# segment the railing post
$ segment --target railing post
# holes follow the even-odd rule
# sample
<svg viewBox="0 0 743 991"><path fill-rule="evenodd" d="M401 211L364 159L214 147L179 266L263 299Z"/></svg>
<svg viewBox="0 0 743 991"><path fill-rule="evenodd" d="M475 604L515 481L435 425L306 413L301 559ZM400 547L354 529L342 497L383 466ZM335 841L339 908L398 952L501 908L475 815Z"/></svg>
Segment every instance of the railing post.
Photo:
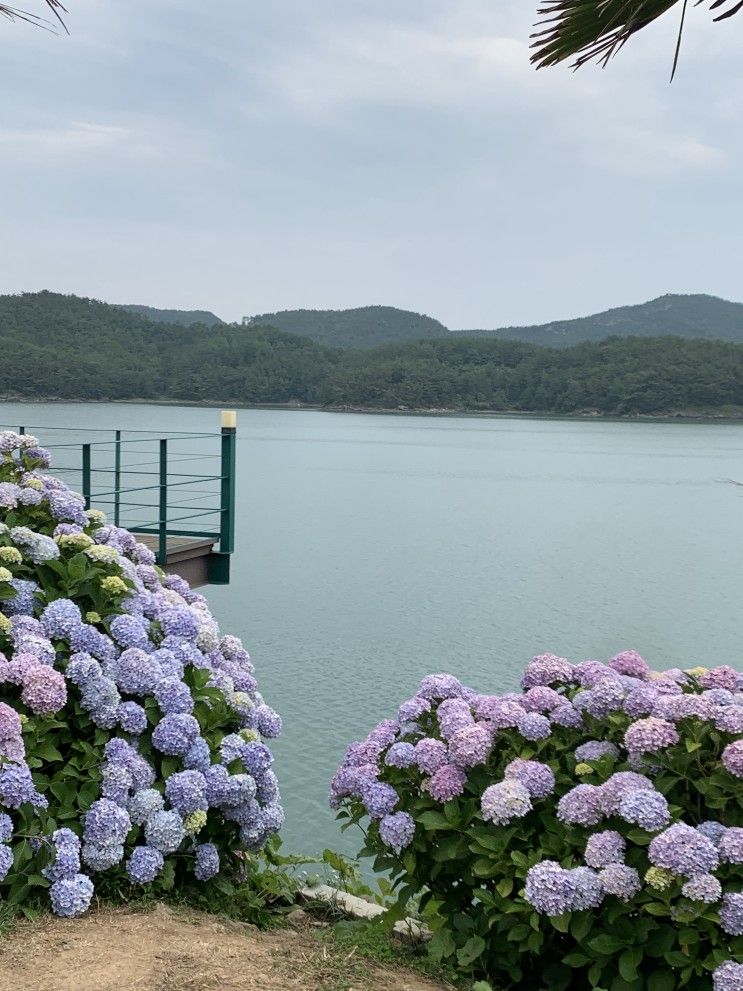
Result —
<svg viewBox="0 0 743 991"><path fill-rule="evenodd" d="M234 550L235 516L235 486L237 414L233 411L223 411L221 415L221 450L220 549L221 554L231 554Z"/></svg>
<svg viewBox="0 0 743 991"><path fill-rule="evenodd" d="M115 430L115 472L114 487L115 491L114 498L114 524L119 527L120 521L120 493L121 471L121 430Z"/></svg>
<svg viewBox="0 0 743 991"><path fill-rule="evenodd" d="M163 438L159 442L159 534L158 557L157 563L163 568L167 561L167 439Z"/></svg>
<svg viewBox="0 0 743 991"><path fill-rule="evenodd" d="M25 426L19 426L19 428L18 433L21 435L25 435L26 430Z"/></svg>
<svg viewBox="0 0 743 991"><path fill-rule="evenodd" d="M82 446L82 492L85 502L85 508L90 510L91 502L91 446L89 443Z"/></svg>

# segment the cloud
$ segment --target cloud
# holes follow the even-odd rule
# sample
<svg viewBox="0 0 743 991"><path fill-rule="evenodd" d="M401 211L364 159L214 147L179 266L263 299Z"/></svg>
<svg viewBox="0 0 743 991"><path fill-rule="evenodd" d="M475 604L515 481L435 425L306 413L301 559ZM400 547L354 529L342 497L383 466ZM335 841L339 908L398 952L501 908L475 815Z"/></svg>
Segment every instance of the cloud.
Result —
<svg viewBox="0 0 743 991"><path fill-rule="evenodd" d="M31 129L0 129L0 143L6 155L15 153L22 156L55 155L65 156L115 153L133 157L142 157L155 153L155 148L130 129L126 127L85 122L72 122L69 126Z"/></svg>

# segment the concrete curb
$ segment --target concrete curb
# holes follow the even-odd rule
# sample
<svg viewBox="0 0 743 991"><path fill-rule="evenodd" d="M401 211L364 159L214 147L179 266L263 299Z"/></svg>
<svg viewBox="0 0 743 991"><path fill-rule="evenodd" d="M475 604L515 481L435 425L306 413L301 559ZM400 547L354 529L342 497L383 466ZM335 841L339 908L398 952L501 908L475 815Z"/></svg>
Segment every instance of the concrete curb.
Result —
<svg viewBox="0 0 743 991"><path fill-rule="evenodd" d="M302 888L300 895L308 901L320 901L335 906L340 912L351 917L370 921L378 918L386 912L382 906L368 902L361 898L324 884L320 884L315 886ZM431 936L431 932L425 925L414 919L409 918L396 922L393 927L394 934L404 939L413 940L428 940Z"/></svg>

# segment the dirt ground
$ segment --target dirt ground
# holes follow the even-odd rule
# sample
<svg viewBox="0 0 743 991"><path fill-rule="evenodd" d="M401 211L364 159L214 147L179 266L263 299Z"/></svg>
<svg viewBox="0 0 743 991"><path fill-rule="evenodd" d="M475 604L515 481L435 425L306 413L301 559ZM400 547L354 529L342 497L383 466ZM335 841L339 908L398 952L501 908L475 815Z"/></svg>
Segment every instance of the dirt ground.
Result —
<svg viewBox="0 0 743 991"><path fill-rule="evenodd" d="M100 908L77 920L61 920L50 917L19 925L10 935L0 938L0 991L133 991L336 991L440 991L442 987L401 969L390 970L358 958L354 951L333 949L332 941L320 940L309 924L265 933L250 926L191 911L184 911L159 905L147 913Z"/></svg>

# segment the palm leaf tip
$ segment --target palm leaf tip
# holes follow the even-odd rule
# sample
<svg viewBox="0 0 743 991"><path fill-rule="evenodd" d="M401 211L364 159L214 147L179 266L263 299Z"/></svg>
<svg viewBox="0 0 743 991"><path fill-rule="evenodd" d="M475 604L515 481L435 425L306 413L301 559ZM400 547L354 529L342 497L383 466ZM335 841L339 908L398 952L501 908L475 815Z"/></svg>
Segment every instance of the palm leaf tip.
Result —
<svg viewBox="0 0 743 991"><path fill-rule="evenodd" d="M0 15L12 20L19 20L34 24L38 26L44 26L50 23L40 16L18 8L7 6L9 5L0 2ZM44 0L45 4L65 31L68 31L61 14L67 14L67 10L59 0Z"/></svg>
<svg viewBox="0 0 743 991"><path fill-rule="evenodd" d="M597 61L604 67L631 37L675 6L680 4L686 7L686 0L544 0L538 11L537 29L532 35L532 50L531 61L539 68L552 66L569 59L574 59L573 67L578 68L591 61ZM720 20L731 16L743 7L743 0L712 0L711 9L728 8L714 19Z"/></svg>

